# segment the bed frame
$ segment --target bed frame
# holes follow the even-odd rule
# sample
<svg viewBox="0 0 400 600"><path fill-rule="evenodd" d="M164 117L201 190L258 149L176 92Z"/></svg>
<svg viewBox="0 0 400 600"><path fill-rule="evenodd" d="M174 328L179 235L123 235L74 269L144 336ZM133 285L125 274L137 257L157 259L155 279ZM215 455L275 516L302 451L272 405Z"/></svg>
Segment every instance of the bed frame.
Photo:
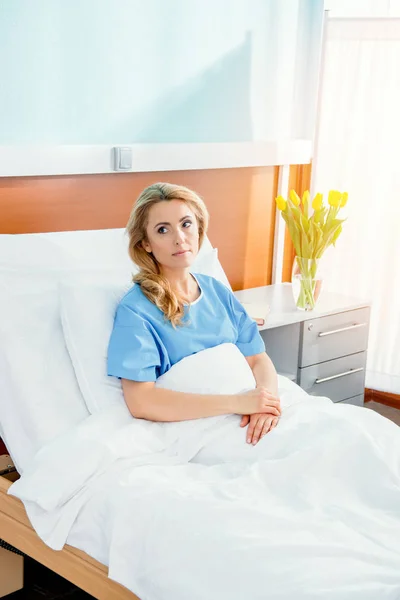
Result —
<svg viewBox="0 0 400 600"><path fill-rule="evenodd" d="M112 228L125 226L133 200L145 186L158 180L186 185L198 191L205 199L211 214L210 239L219 250L224 267L234 290L271 283L275 209L279 171L277 167L242 169L219 169L204 171L180 171L165 173L138 173L84 176L0 178L0 207L2 214L0 233L19 233ZM42 542L32 527L21 501L6 494L12 482L0 475L0 538L30 557L49 568L99 600L140 600L136 595L108 578L108 568L85 553L67 545L60 551L54 551ZM290 186L302 193L310 184L310 165L293 165L290 170ZM293 250L288 237L285 242L284 279L289 276L293 260ZM249 231L252 232L250 245L248 238ZM228 214L229 227L225 227Z"/></svg>
<svg viewBox="0 0 400 600"><path fill-rule="evenodd" d="M140 600L137 596L124 587L109 579L107 567L95 560L85 553L67 545L60 551L54 551L42 542L31 525L22 502L18 499L7 494L7 492L12 483L3 476L0 479L0 537L5 541L22 552L60 575L99 600Z"/></svg>

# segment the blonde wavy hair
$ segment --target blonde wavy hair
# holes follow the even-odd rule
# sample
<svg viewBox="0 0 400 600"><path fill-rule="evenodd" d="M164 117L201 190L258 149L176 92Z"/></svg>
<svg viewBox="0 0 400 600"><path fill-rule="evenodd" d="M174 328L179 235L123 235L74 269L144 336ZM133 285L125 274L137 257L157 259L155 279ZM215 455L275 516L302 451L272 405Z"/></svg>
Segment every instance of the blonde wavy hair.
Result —
<svg viewBox="0 0 400 600"><path fill-rule="evenodd" d="M175 327L183 324L182 319L184 315L184 306L183 302L172 289L168 279L161 274L160 265L152 253L148 253L143 247L142 242L147 242L147 230L149 210L154 204L165 201L180 200L186 203L191 209L196 217L199 235L199 249L200 249L207 231L209 215L203 200L193 191L186 187L167 183L155 183L144 189L139 196L132 209L126 228L129 238L129 254L132 260L139 268L139 273L133 276L133 281L139 284L144 295L162 311L166 319Z"/></svg>

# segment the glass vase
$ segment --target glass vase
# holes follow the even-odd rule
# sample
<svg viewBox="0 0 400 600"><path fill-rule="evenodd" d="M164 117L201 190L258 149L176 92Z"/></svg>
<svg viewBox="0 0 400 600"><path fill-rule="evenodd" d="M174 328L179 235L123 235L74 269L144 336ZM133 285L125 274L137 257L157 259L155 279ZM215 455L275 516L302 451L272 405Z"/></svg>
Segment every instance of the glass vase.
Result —
<svg viewBox="0 0 400 600"><path fill-rule="evenodd" d="M319 259L305 258L296 256L293 263L292 274L292 288L294 300L297 308L301 310L309 311L314 309L322 288L322 279L318 274Z"/></svg>

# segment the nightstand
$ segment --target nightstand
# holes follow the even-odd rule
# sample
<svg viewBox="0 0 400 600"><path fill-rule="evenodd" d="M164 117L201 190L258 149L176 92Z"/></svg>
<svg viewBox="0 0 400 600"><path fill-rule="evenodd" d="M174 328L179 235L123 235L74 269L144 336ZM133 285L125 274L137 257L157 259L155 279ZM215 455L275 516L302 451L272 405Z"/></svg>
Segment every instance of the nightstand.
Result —
<svg viewBox="0 0 400 600"><path fill-rule="evenodd" d="M23 579L24 559L22 555L11 546L0 539L0 598L23 588ZM14 482L19 476L9 455L0 455L0 476Z"/></svg>
<svg viewBox="0 0 400 600"><path fill-rule="evenodd" d="M235 292L235 296L243 303L264 303L271 307L266 323L258 328L265 343L266 351L272 360L278 373L284 375L299 384L304 390L313 395L329 397L333 402L345 402L362 406L364 402L365 374L370 314L370 302L322 291L315 310L309 312L297 310L292 295L291 284L283 283Z"/></svg>

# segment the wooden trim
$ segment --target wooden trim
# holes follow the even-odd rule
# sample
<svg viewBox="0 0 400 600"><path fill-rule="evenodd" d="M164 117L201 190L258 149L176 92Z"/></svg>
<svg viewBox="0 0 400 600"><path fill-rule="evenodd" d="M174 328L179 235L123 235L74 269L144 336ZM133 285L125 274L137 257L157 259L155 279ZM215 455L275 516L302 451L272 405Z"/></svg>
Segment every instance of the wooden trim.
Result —
<svg viewBox="0 0 400 600"><path fill-rule="evenodd" d="M140 600L137 596L124 587L109 579L107 567L96 561L85 553L67 545L60 551L54 551L43 543L37 535L30 523L22 502L14 497L6 494L11 482L0 476L0 537L13 546L60 575L99 600Z"/></svg>
<svg viewBox="0 0 400 600"><path fill-rule="evenodd" d="M366 388L365 391L365 402L373 401L390 406L395 408L400 409L400 395L390 393L372 389Z"/></svg>

